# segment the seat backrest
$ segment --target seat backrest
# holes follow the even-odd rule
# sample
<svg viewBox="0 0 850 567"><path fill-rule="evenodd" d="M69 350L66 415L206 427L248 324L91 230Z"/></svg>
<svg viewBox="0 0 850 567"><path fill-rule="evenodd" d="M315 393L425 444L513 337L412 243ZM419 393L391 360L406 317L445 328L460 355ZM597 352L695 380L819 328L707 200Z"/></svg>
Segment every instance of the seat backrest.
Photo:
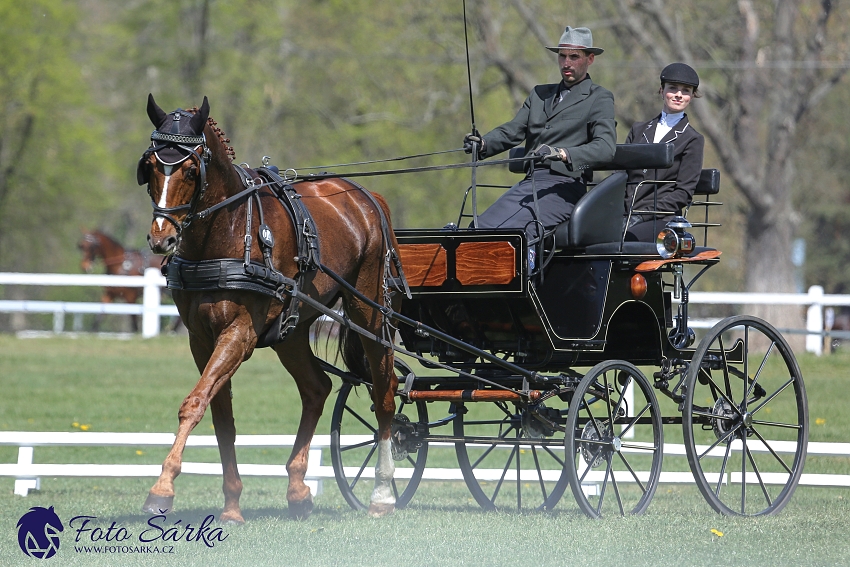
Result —
<svg viewBox="0 0 850 567"><path fill-rule="evenodd" d="M614 173L591 189L579 200L574 209L568 224L568 245L572 248L580 248L599 243L620 241L622 236L624 204L627 176L625 172L619 171Z"/></svg>
<svg viewBox="0 0 850 567"><path fill-rule="evenodd" d="M715 195L719 193L720 185L720 172L716 169L702 169L699 181L694 191L695 195Z"/></svg>

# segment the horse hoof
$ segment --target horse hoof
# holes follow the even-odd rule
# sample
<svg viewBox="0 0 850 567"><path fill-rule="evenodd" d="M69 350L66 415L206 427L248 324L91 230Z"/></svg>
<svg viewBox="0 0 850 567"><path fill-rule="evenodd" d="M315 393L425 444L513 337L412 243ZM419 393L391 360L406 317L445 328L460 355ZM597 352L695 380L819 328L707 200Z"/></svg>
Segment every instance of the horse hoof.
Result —
<svg viewBox="0 0 850 567"><path fill-rule="evenodd" d="M289 502L289 513L292 518L298 520L306 520L311 514L314 507L311 495L307 499L297 502Z"/></svg>
<svg viewBox="0 0 850 567"><path fill-rule="evenodd" d="M161 496L149 493L142 507L143 512L153 515L165 514L172 511L174 498L173 496Z"/></svg>
<svg viewBox="0 0 850 567"><path fill-rule="evenodd" d="M223 524L232 525L244 525L245 521L240 512L223 512L219 517L219 522Z"/></svg>
<svg viewBox="0 0 850 567"><path fill-rule="evenodd" d="M382 504L370 503L368 512L369 516L376 518L387 516L393 513L395 509L394 504Z"/></svg>

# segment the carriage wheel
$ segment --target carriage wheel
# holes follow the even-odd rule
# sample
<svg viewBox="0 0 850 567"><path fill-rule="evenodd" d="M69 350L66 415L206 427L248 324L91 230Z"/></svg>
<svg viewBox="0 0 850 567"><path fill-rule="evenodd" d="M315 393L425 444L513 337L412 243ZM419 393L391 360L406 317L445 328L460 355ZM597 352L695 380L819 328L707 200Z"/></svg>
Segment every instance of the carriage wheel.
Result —
<svg viewBox="0 0 850 567"><path fill-rule="evenodd" d="M595 365L582 379L573 396L567 421L567 431L574 433L565 438L566 453L569 457L565 469L573 493L581 510L592 519L608 513L624 515L641 513L646 510L655 492L661 470L663 447L662 419L653 387L642 373L633 365L625 361L611 360Z"/></svg>
<svg viewBox="0 0 850 567"><path fill-rule="evenodd" d="M687 376L683 421L686 452L697 486L712 508L723 514L750 516L776 514L785 506L795 490L803 470L808 436L808 412L806 395L801 372L788 343L769 323L755 317L737 316L721 320L701 341L693 357Z"/></svg>
<svg viewBox="0 0 850 567"><path fill-rule="evenodd" d="M377 425L371 393L371 385L355 385L349 382L343 382L333 412L331 428L331 457L337 484L347 503L356 510L367 510L374 485L374 472L377 456L377 445L376 441ZM428 444L423 440L418 448L409 434L411 423L427 426L428 420L425 402L405 403L399 401L393 424L393 456L396 468L392 485L396 500L396 508L404 508L411 500L421 480L427 458Z"/></svg>
<svg viewBox="0 0 850 567"><path fill-rule="evenodd" d="M466 441L455 443L455 449L460 469L467 486L477 503L487 510L515 508L519 510L528 509L551 510L561 498L568 483L564 475L563 430L566 418L567 403L555 396L525 409L503 402L455 403L456 417L453 422L455 437L463 437ZM540 421L533 415L543 415L547 421Z"/></svg>

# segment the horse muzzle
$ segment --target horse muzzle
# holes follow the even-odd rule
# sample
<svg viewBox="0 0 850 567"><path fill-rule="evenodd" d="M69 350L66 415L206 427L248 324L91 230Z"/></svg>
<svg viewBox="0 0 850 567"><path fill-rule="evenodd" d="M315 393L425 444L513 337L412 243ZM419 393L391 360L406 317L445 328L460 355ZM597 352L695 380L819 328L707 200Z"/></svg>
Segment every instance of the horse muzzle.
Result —
<svg viewBox="0 0 850 567"><path fill-rule="evenodd" d="M147 241L150 248L153 253L156 254L168 256L173 254L176 250L178 242L178 237L173 234L162 234L155 237L152 232L147 235Z"/></svg>

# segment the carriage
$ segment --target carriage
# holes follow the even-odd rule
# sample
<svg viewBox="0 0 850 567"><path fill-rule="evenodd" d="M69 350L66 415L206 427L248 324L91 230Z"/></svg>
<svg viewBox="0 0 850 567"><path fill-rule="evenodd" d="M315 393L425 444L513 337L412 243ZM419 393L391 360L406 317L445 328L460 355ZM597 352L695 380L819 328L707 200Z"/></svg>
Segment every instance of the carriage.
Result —
<svg viewBox="0 0 850 567"><path fill-rule="evenodd" d="M622 218L627 169L669 167L673 147L659 144L619 145L608 176L583 196L568 222L535 245L537 262L530 265L525 231L458 228L470 215L475 225L475 185L471 186L473 213L461 212L458 223L440 229L391 231L384 200L336 174L289 178L268 164L256 170L233 164L229 141L208 115L210 105L166 114L150 96L147 112L156 129L137 169L138 183L147 185L154 213L149 240L154 252L173 255L163 270L189 334L190 346L201 377L180 408L176 440L142 509L155 514L171 509L187 437L210 407L223 463L224 521L243 522L239 502L242 486L236 464L230 378L257 347L271 346L299 386L303 411L293 452L287 464L289 513L301 518L312 512L312 495L304 482L310 440L331 389L330 373L342 378L332 416L331 457L339 488L349 505L382 516L408 504L425 477L429 448L453 447L464 480L476 502L486 508L553 509L569 486L581 510L590 517L644 512L661 481L694 482L714 510L731 515L774 514L788 504L803 471L808 433L808 412L802 375L788 343L768 322L747 315L722 319L697 342L688 317L689 290L721 255L707 245L710 209L718 204L719 174L705 170L686 218L660 226L657 244L625 241ZM345 355L345 370L313 355L308 327L323 314L364 336L359 356ZM507 164L533 162L534 157L514 157ZM688 231L702 228L702 247ZM661 471L665 455L676 470ZM341 297L343 314L331 308ZM374 469L374 490L366 480Z"/></svg>
<svg viewBox="0 0 850 567"><path fill-rule="evenodd" d="M400 379L392 436L397 507L409 503L425 473L429 446L454 446L463 479L476 502L484 508L552 509L569 486L581 510L588 515L641 513L648 507L663 473L672 482L694 482L714 511L732 515L774 514L783 508L796 488L805 461L809 422L802 374L787 341L769 323L752 316L736 316L721 320L697 342L687 316L690 287L719 260L720 252L707 246L710 208L722 203L710 199L719 193L719 171L705 169L686 215L666 228L658 243L625 242L622 219L626 173L616 170L580 199L570 221L558 227L539 247L540 268L530 271L524 230L457 229L470 215L461 208L459 222L442 229L395 230L412 299L405 300L399 317L396 365ZM343 379L332 417L332 459L338 487L352 508L366 508L368 492L360 478L375 460L374 407L365 382L329 365L325 367ZM609 170L670 167L672 145L620 145ZM678 440L677 471L662 472L665 428ZM419 360L417 375L399 351ZM689 230L702 234L701 247Z"/></svg>

